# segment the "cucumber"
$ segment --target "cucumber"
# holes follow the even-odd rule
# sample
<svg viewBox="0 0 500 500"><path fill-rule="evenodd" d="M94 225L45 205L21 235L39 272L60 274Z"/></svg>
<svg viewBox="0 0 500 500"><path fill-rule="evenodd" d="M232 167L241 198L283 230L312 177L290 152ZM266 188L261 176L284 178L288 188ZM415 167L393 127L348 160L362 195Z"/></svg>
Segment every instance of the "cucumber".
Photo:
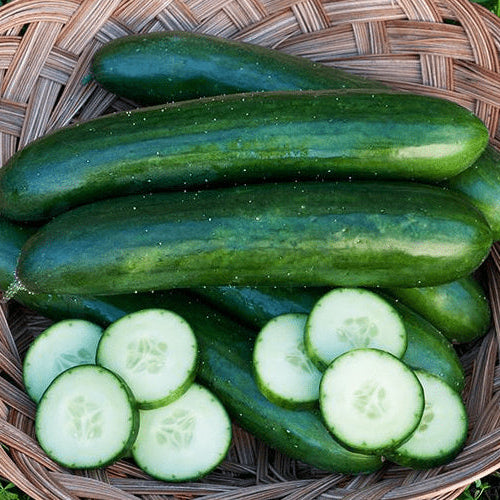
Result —
<svg viewBox="0 0 500 500"><path fill-rule="evenodd" d="M460 396L439 378L425 371L417 370L415 372L424 390L425 404L424 412L420 424L407 441L400 446L390 451L386 455L390 460L400 465L410 467L414 469L426 469L445 464L453 460L465 444L468 430L468 418L466 408Z"/></svg>
<svg viewBox="0 0 500 500"><path fill-rule="evenodd" d="M406 441L419 425L424 411L424 394L422 386L413 371L399 359L385 351L371 348L359 348L343 353L330 364L323 375L320 387L320 410L326 424L336 439L346 446L359 452L384 454Z"/></svg>
<svg viewBox="0 0 500 500"><path fill-rule="evenodd" d="M333 360L347 351L357 348L375 348L386 351L399 358L403 356L406 350L408 341L407 334L404 324L396 309L385 300L375 293L361 288L335 288L319 298L313 307L306 322L304 339L305 349L309 357L320 370L324 371Z"/></svg>
<svg viewBox="0 0 500 500"><path fill-rule="evenodd" d="M196 480L205 476L220 464L226 456L231 442L232 433L231 422L224 407L210 391L198 384L193 384L183 395L169 404L153 409L140 411L140 423L138 435L132 449L132 456L139 467L151 476L161 480L175 482Z"/></svg>
<svg viewBox="0 0 500 500"><path fill-rule="evenodd" d="M192 326L198 341L200 370L197 375L199 382L210 387L217 397L223 397L224 405L236 422L270 446L293 458L329 471L354 474L374 472L384 464L380 458L350 452L334 441L322 423L318 414L310 410L295 411L282 409L271 403L261 394L254 380L251 353L256 334L254 330L244 327L193 296L181 291L93 297L58 295L30 294L21 291L15 297L25 305L56 319L79 317L97 322L104 327L129 313L148 307L161 307L172 310L187 320ZM17 226L0 218L0 228L10 228L13 238L3 241L9 232L0 231L0 248L9 250L10 254L0 252L0 271L10 279L13 275L21 244L28 235ZM6 282L0 282L0 287L6 287Z"/></svg>
<svg viewBox="0 0 500 500"><path fill-rule="evenodd" d="M355 76L341 70L261 46L198 33L178 31L168 31L126 36L108 42L95 53L91 67L91 76L101 85L110 92L133 100L142 105L160 104L171 101L252 91L351 88L375 89L383 86L364 78Z"/></svg>
<svg viewBox="0 0 500 500"><path fill-rule="evenodd" d="M195 378L197 366L197 348L195 335L187 322L177 314L165 309L150 308L131 313L119 319L106 328L97 346L96 363L118 374L129 386L140 409L153 409L166 405L183 395L190 387Z"/></svg>
<svg viewBox="0 0 500 500"><path fill-rule="evenodd" d="M381 178L439 181L460 173L475 161L487 144L488 132L483 123L469 111L451 102L436 98L385 91L335 90L249 93L200 99L113 114L58 130L31 143L12 157L0 171L0 214L21 221L43 220L75 206L110 196L200 186L228 185L253 181L337 178Z"/></svg>
<svg viewBox="0 0 500 500"><path fill-rule="evenodd" d="M30 292L82 294L114 294L201 285L254 284L368 286L428 286L453 280L472 272L487 256L492 242L489 228L480 214L461 197L441 188L413 183L359 182L269 183L195 192L175 192L114 198L79 207L55 218L29 239L21 253L16 272L21 284Z"/></svg>
<svg viewBox="0 0 500 500"><path fill-rule="evenodd" d="M36 437L43 450L56 462L66 467L74 469L90 469L102 467L111 463L127 454L135 440L139 425L139 416L132 394L124 382L117 376L108 370L98 366L85 364L72 367L58 375L44 393L37 408L35 420Z"/></svg>
<svg viewBox="0 0 500 500"><path fill-rule="evenodd" d="M492 230L495 242L500 239L500 152L492 147L487 147L478 160L470 168L451 178L444 183L450 188L462 193L483 213Z"/></svg>
<svg viewBox="0 0 500 500"><path fill-rule="evenodd" d="M488 330L491 323L491 310L489 302L484 290L479 282L471 275L451 282L437 286L413 288L385 288L384 292L406 305L429 321L452 342L457 343L471 342L483 336Z"/></svg>
<svg viewBox="0 0 500 500"><path fill-rule="evenodd" d="M253 351L253 362L257 384L261 392L272 402L286 408L299 408L316 407L319 395L319 387L322 374L315 366L305 351L304 338L307 315L298 313L290 313L274 317L261 329L256 339Z"/></svg>
<svg viewBox="0 0 500 500"><path fill-rule="evenodd" d="M83 364L95 364L97 346L101 337L103 329L99 326L87 320L79 319L66 319L53 324L43 332L30 344L23 362L23 378L25 389L32 400L38 403L47 388L57 375L69 368Z"/></svg>
<svg viewBox="0 0 500 500"><path fill-rule="evenodd" d="M214 307L251 328L259 328L273 317L277 315L289 313L309 313L317 301L326 293L328 289L321 288L249 287L202 287L195 290L196 294L202 297ZM464 370L459 358L452 344L429 322L400 302L388 296L383 296L397 310L403 321L407 334L408 342L406 351L402 359L410 366L415 369L420 368L434 374L442 379L456 391L460 392L464 388L465 378Z"/></svg>

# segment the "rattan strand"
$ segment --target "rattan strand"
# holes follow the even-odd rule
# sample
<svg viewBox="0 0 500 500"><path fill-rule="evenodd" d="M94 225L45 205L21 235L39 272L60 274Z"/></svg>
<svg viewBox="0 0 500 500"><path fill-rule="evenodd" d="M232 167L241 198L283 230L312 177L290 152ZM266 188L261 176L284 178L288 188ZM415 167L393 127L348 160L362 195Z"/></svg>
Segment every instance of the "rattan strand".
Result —
<svg viewBox="0 0 500 500"><path fill-rule="evenodd" d="M499 70L500 20L477 4L462 0L169 0L16 0L0 8L0 158L3 163L17 150L50 130L116 110L130 109L134 104L113 97L93 83L83 84L93 53L108 40L131 33L177 29L202 32L264 45L373 78L398 89L450 99L475 112L489 127L492 144L500 148L500 77ZM14 303L0 305L0 443L0 476L6 477L34 499L80 499L84 498L153 500L170 498L307 500L312 499L455 499L469 483L500 468L500 369L498 359L500 323L500 247L495 245L484 267L494 315L492 331L462 355L468 381L464 392L472 422L467 446L452 464L427 471L413 471L388 464L375 474L355 477L325 473L275 452L236 426L234 443L225 462L208 477L196 483L170 484L153 480L125 460L100 471L68 472L45 457L33 435L34 406L22 389L21 360L31 340L51 322Z"/></svg>

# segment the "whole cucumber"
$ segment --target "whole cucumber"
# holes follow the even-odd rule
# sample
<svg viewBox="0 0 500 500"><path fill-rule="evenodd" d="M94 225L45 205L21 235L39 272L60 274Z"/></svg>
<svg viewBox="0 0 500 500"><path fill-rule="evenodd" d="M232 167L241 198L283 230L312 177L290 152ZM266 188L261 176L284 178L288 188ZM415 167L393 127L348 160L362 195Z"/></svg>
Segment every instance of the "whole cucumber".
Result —
<svg viewBox="0 0 500 500"><path fill-rule="evenodd" d="M253 44L197 33L177 31L170 31L122 37L105 44L96 54L92 66L92 73L95 79L109 91L142 104L159 104L172 100L184 100L194 97L219 95L225 93L260 91L350 88L378 89L387 87L381 83L303 58ZM482 211L492 228L495 240L500 240L500 153L489 145L472 167L450 179L447 185L464 194Z"/></svg>
<svg viewBox="0 0 500 500"><path fill-rule="evenodd" d="M160 104L171 101L186 100L194 98L254 91L295 90L350 88L366 88L370 90L384 87L376 82L353 75L341 70L254 44L236 41L204 34L181 31L167 31L125 36L112 40L99 49L94 56L91 67L91 75L96 81L110 92L133 100L142 105Z"/></svg>
<svg viewBox="0 0 500 500"><path fill-rule="evenodd" d="M442 99L384 91L336 90L318 90L238 94L187 101L113 114L58 130L31 143L12 157L0 171L0 213L15 220L32 221L50 217L77 205L112 196L168 189L183 189L195 186L229 185L253 181L343 178L383 178L437 181L456 175L471 165L483 151L488 141L488 131L480 120L465 108Z"/></svg>
<svg viewBox="0 0 500 500"><path fill-rule="evenodd" d="M469 342L481 336L489 325L491 313L488 301L480 284L472 277L466 277L458 280L433 287L382 289L385 293L402 302L425 318L451 341ZM133 312L139 308L162 307L163 292L91 297L93 296L46 294L34 294L19 290L15 296L17 301L49 318L56 320L74 317L83 317L100 324L113 321L123 313ZM231 312L236 312L241 322L258 329L271 317L287 312L308 312L318 298L317 294L321 289L299 288L305 292L299 294L297 289L284 287L265 287L261 289L253 287L220 287L226 300L231 306ZM21 248L37 228L31 227L24 227L0 217L0 290L6 291L15 278L15 271ZM210 299L210 291L217 291L218 287L205 287L204 290ZM305 290L316 290L316 293L306 293ZM272 301L268 296L272 292Z"/></svg>
<svg viewBox="0 0 500 500"><path fill-rule="evenodd" d="M238 321L258 329L262 328L270 319L281 314L294 313L309 313L316 302L328 289L315 287L201 287L194 290L197 294L227 315L231 316ZM454 389L459 392L463 389L465 380L464 371L459 358L451 343L429 322L406 306L391 298L382 294L385 299L396 308L403 320L408 337L408 344L403 360L413 368L423 369L440 377Z"/></svg>
<svg viewBox="0 0 500 500"><path fill-rule="evenodd" d="M311 182L307 183L268 183L194 192L175 192L114 198L82 206L56 217L31 237L23 248L17 268L17 276L24 287L31 292L88 294L113 294L204 285L240 284L380 286L429 286L454 280L471 273L487 257L492 241L490 229L480 213L460 196L442 188L416 183L354 182Z"/></svg>
<svg viewBox="0 0 500 500"><path fill-rule="evenodd" d="M233 321L202 302L198 298L179 291L170 292L93 297L19 293L16 297L21 303L53 319L80 318L95 322L104 327L129 313L145 308L168 308L183 316L193 328L198 339L200 362L199 381L208 386L220 397L235 421L271 446L292 457L314 466L333 472L340 472L352 474L373 472L383 466L380 458L350 452L335 442L323 425L318 413L311 411L299 411L285 410L270 403L260 393L253 378L251 354L256 332ZM20 227L0 218L0 289L5 289L12 279L20 250L30 231Z"/></svg>

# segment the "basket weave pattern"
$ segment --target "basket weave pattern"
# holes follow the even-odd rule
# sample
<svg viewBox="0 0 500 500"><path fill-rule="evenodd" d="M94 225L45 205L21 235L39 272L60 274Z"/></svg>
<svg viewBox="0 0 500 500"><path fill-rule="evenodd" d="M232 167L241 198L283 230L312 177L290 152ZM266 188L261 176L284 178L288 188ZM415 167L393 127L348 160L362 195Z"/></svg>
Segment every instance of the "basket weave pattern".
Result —
<svg viewBox="0 0 500 500"><path fill-rule="evenodd" d="M500 109L500 20L478 5L462 0L111 0L15 0L0 9L0 155L2 163L24 145L51 130L115 110L129 109L135 105L110 95L93 83L84 83L93 53L108 40L132 33L178 29L205 33L264 45L376 79L398 89L448 98L475 112L489 128L493 145L500 147L499 113ZM236 427L233 445L225 462L214 472L198 483L174 485L152 480L125 460L103 470L72 472L64 470L45 456L33 437L34 406L22 389L21 359L32 338L51 322L13 303L0 306L0 443L0 475L10 480L35 499L157 499L178 498L307 500L312 499L453 499L471 482L500 468L500 370L498 359L500 324L499 255L496 246L484 267L494 314L494 326L486 337L461 354L467 375L465 395L470 417L470 433L466 449L449 465L419 473L389 464L373 475L353 477L319 471L277 453Z"/></svg>

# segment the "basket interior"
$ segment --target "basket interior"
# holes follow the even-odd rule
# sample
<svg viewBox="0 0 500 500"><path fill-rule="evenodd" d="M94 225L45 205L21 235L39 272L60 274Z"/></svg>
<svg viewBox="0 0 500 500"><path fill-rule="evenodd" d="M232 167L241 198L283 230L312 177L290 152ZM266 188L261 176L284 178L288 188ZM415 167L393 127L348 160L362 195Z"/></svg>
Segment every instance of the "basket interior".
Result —
<svg viewBox="0 0 500 500"><path fill-rule="evenodd" d="M16 0L0 8L0 152L2 163L21 147L51 130L117 110L131 109L134 103L119 99L85 79L93 53L107 41L130 33L179 29L200 32L267 46L375 79L397 89L446 98L470 109L484 121L490 131L492 144L500 148L499 112L500 108L500 77L499 70L500 20L480 6L464 0L299 0ZM225 462L204 480L191 484L169 484L152 480L125 459L101 471L68 472L46 458L34 439L33 422L35 408L23 391L21 361L31 339L51 323L47 319L13 302L2 304L0 318L0 426L1 430L0 475L10 480L33 498L74 498L147 499L201 497L215 499L259 498L392 499L456 498L469 483L500 468L500 373L498 363L500 257L496 245L480 272L489 293L494 315L493 329L481 341L459 348L468 379L464 394L470 417L470 434L466 448L449 466L418 472L388 464L376 474L354 477L326 473L287 458L235 426L233 445Z"/></svg>

